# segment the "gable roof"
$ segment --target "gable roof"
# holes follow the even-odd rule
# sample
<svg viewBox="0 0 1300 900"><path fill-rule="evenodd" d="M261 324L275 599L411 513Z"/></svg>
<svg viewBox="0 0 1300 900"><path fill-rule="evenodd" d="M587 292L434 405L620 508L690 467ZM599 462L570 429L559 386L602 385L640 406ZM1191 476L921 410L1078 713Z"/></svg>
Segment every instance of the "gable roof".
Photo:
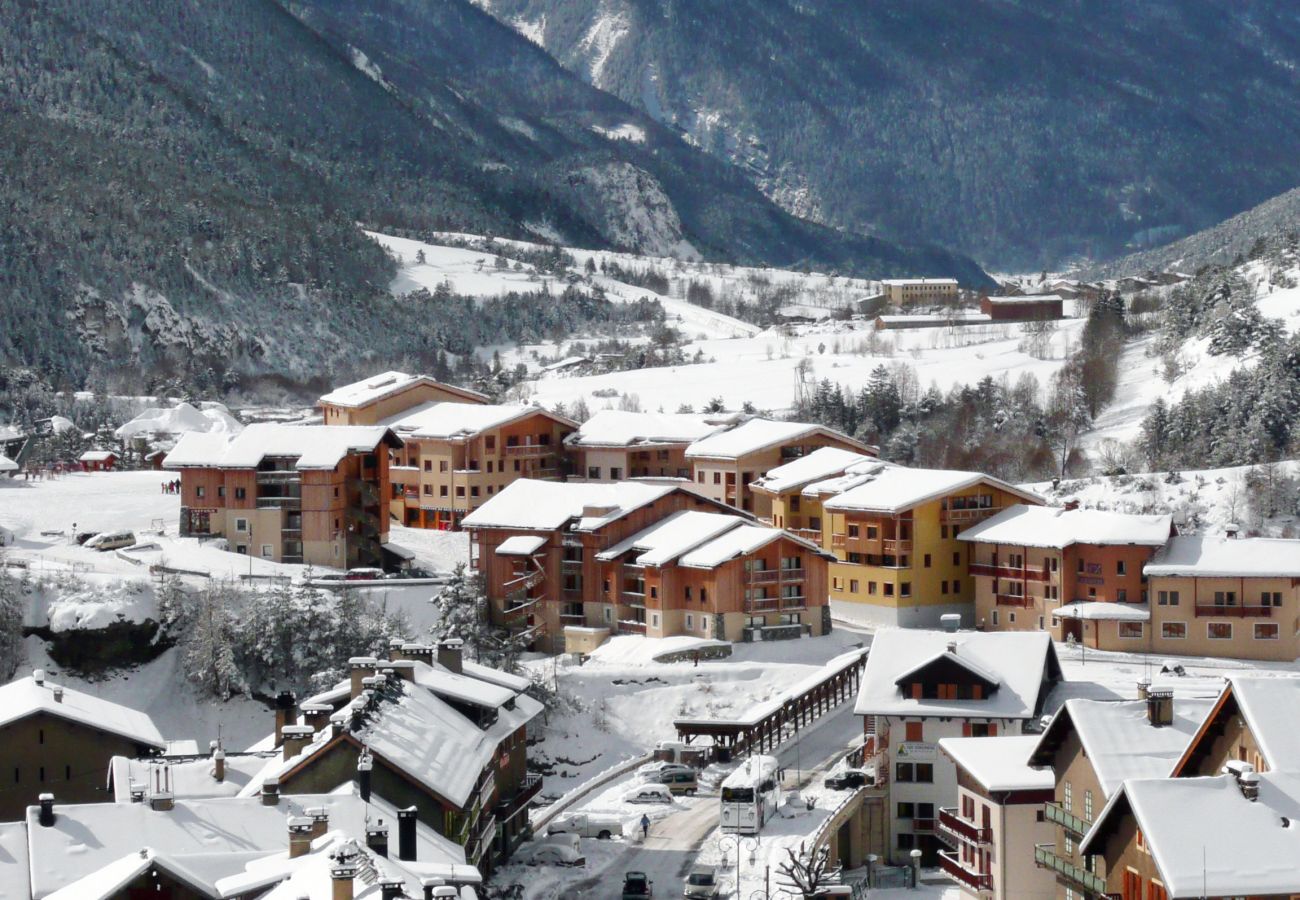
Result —
<svg viewBox="0 0 1300 900"><path fill-rule="evenodd" d="M999 677L968 657L960 657L953 649L947 649L926 659L896 677L894 683L901 688L905 684L928 680L933 683L935 676L948 677L956 671L964 675L970 676L982 683L988 692L996 691L1000 685Z"/></svg>
<svg viewBox="0 0 1300 900"><path fill-rule="evenodd" d="M1074 509L1017 504L960 532L958 539L964 541L1060 549L1076 544L1107 546L1118 545L1163 546L1170 538L1172 531L1172 515L1135 515L1097 510Z"/></svg>
<svg viewBox="0 0 1300 900"><path fill-rule="evenodd" d="M891 465L880 467L863 475L862 482L825 501L824 508L828 510L897 513L955 492L984 483L1034 503L1043 502L1038 496L994 477L976 472L910 468Z"/></svg>
<svg viewBox="0 0 1300 900"><path fill-rule="evenodd" d="M598 411L565 440L567 444L579 447L633 447L689 443L722 431L734 424L740 414L672 414L611 410Z"/></svg>
<svg viewBox="0 0 1300 900"><path fill-rule="evenodd" d="M1052 685L1061 679L1061 670L1049 635L1044 632L947 632L913 629L887 629L879 631L873 640L862 679L855 710L858 715L935 716L986 718L1032 718L1040 713ZM897 683L899 677L917 671L917 660L929 661L952 652L948 645L956 643L955 655L963 664L997 683L999 689L981 700L916 699L904 695Z"/></svg>
<svg viewBox="0 0 1300 900"><path fill-rule="evenodd" d="M299 470L333 470L348 454L373 452L381 445L400 446L400 442L386 426L287 425L275 423L256 423L248 426L237 434L190 432L183 435L165 460L164 467L169 469L197 467L254 469L267 457L296 457L295 468Z"/></svg>
<svg viewBox="0 0 1300 900"><path fill-rule="evenodd" d="M464 440L485 432L537 415L575 427L577 423L537 406L521 405L472 404L441 401L430 401L383 420L399 438L457 440Z"/></svg>
<svg viewBox="0 0 1300 900"><path fill-rule="evenodd" d="M1300 578L1300 540L1288 539L1253 538L1232 539L1220 536L1188 535L1175 537L1146 564L1143 571L1148 576L1251 577Z"/></svg>
<svg viewBox="0 0 1300 900"><path fill-rule="evenodd" d="M680 489L674 485L632 481L610 483L558 482L518 479L461 520L464 528L497 528L554 532L576 518L575 529L581 531L594 530Z"/></svg>
<svg viewBox="0 0 1300 900"><path fill-rule="evenodd" d="M1283 895L1300 893L1300 789L1300 772L1271 772L1259 774L1257 801L1247 800L1233 775L1190 778L1137 779L1126 781L1108 802L1078 849L1081 854L1097 853L1130 813L1134 817L1171 900L1206 896Z"/></svg>
<svg viewBox="0 0 1300 900"><path fill-rule="evenodd" d="M1053 790L1056 777L1049 767L1034 767L1029 761L1030 754L1038 741L1038 735L1006 735L1008 736L944 738L939 741L940 748L988 792Z"/></svg>
<svg viewBox="0 0 1300 900"><path fill-rule="evenodd" d="M824 436L842 441L863 451L868 449L866 445L830 428L812 423L787 422L760 418L753 418L734 428L699 440L690 445L684 453L687 458L710 458L737 459L746 455L783 444L792 443L815 436Z"/></svg>
<svg viewBox="0 0 1300 900"><path fill-rule="evenodd" d="M1211 699L1178 697L1173 704L1173 719L1169 726L1156 727L1149 723L1146 700L1113 701L1080 699L1069 699L1057 712L1039 739L1030 760L1032 764L1050 766L1054 752L1072 731L1078 736L1105 796L1110 797L1127 778L1169 777L1214 704Z"/></svg>
<svg viewBox="0 0 1300 900"><path fill-rule="evenodd" d="M1193 760L1208 750L1207 743L1214 740L1215 735L1209 734L1215 723L1227 716L1240 716L1254 737L1260 753L1270 769L1300 770L1300 730L1295 727L1300 718L1300 677L1289 674L1275 676L1261 675L1231 675L1194 737L1186 746L1177 763L1174 773L1180 775Z"/></svg>
<svg viewBox="0 0 1300 900"><path fill-rule="evenodd" d="M38 714L44 714L76 723L89 728L121 737L161 750L165 749L166 743L150 716L143 712L66 687L62 687L62 701L54 698L55 685L46 680L38 684L34 676L27 676L0 687L0 726Z"/></svg>
<svg viewBox="0 0 1300 900"><path fill-rule="evenodd" d="M780 494L800 488L810 483L843 473L853 464L876 460L870 456L836 447L821 447L804 456L772 469L751 484L753 489L774 494Z"/></svg>
<svg viewBox="0 0 1300 900"><path fill-rule="evenodd" d="M427 375L414 375L397 371L388 371L336 388L319 398L318 404L352 408L362 408L419 385L430 385L473 402L489 402L490 398L478 392L440 382Z"/></svg>

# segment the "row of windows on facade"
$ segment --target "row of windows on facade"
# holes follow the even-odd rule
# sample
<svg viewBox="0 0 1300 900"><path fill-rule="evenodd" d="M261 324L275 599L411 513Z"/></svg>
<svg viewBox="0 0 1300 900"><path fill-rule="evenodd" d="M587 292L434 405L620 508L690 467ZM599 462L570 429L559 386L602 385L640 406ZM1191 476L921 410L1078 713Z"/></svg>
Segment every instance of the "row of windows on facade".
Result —
<svg viewBox="0 0 1300 900"><path fill-rule="evenodd" d="M43 766L39 766L37 770L37 779L39 783L47 783L47 767ZM73 774L70 765L64 765L64 772L63 781L68 782L73 781ZM14 784L22 784L21 767L14 767L13 772ZM83 775L100 774L101 770L97 770L92 772L82 773ZM53 777L48 780L53 783Z"/></svg>
<svg viewBox="0 0 1300 900"><path fill-rule="evenodd" d="M234 490L234 499L239 500L243 500L247 498L246 488L237 486ZM206 498L206 486L202 485L195 485L195 495L197 499L202 499ZM227 497L225 485L218 485L216 494L217 498L223 498ZM339 489L336 485L333 489L333 497L339 498ZM277 495L272 499L278 499L281 495ZM299 496L296 494L282 496Z"/></svg>
<svg viewBox="0 0 1300 900"><path fill-rule="evenodd" d="M896 556L888 554L880 555L848 552L845 561L851 564L862 565L884 568L911 568L911 561L909 555L905 554ZM926 553L923 557L923 568L931 568L933 564L932 554ZM952 557L952 566L961 566L961 552L953 552Z"/></svg>
<svg viewBox="0 0 1300 900"><path fill-rule="evenodd" d="M502 473L507 472L504 461L498 464L492 460L488 460L486 470L487 474ZM479 472L479 462L475 460L468 460L465 465L464 469L456 470L458 472ZM438 472L443 473L452 472L450 461L444 459L438 461ZM423 462L423 472L433 472L433 461L426 458ZM520 460L513 460L513 472L522 472ZM409 467L418 467L418 460L413 456L409 462Z"/></svg>
<svg viewBox="0 0 1300 900"><path fill-rule="evenodd" d="M1157 594L1157 606L1180 606L1180 592L1176 590L1159 590ZM1214 591L1213 596L1213 606L1237 606L1237 593L1233 591ZM1259 607L1282 607L1282 592L1260 591Z"/></svg>

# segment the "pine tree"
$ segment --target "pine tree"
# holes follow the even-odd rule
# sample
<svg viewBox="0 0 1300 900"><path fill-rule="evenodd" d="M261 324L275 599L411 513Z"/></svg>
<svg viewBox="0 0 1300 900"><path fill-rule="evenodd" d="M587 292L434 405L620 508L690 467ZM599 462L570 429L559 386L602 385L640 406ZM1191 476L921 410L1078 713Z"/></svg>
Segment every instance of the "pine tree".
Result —
<svg viewBox="0 0 1300 900"><path fill-rule="evenodd" d="M20 582L0 568L0 682L7 681L17 671L22 650L22 641L23 607Z"/></svg>

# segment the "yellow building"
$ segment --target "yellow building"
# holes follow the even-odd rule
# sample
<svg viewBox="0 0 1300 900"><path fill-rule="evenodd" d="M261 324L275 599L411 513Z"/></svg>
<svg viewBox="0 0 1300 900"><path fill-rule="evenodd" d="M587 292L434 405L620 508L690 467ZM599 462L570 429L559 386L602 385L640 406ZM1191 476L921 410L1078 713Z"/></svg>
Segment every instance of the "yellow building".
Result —
<svg viewBox="0 0 1300 900"><path fill-rule="evenodd" d="M864 457L855 460L820 451L792 464L774 469L755 488L771 498L773 523L817 542L840 561L830 565L830 593L833 611L853 619L908 627L934 627L944 614L959 613L965 626L974 625L974 594L966 563L966 550L957 537L962 530L1017 503L1042 504L1039 497L993 477L973 472L907 468Z"/></svg>
<svg viewBox="0 0 1300 900"><path fill-rule="evenodd" d="M367 379L339 387L319 398L318 405L321 410L323 425L375 425L413 408L431 402L478 404L490 404L490 398L477 392L439 382L429 376L390 371L375 375Z"/></svg>

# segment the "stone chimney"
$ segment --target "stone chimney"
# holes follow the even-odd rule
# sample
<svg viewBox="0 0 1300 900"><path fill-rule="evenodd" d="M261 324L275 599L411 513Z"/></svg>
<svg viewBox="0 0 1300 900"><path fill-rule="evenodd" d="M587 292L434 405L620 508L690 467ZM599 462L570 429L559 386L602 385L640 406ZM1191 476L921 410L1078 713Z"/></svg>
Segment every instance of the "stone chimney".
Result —
<svg viewBox="0 0 1300 900"><path fill-rule="evenodd" d="M315 732L309 725L294 725L285 725L282 731L283 760L288 760L302 752L305 747L311 742Z"/></svg>
<svg viewBox="0 0 1300 900"><path fill-rule="evenodd" d="M384 823L382 819L378 819L376 823L367 827L366 832L367 847L379 857L388 857L388 828Z"/></svg>
<svg viewBox="0 0 1300 900"><path fill-rule="evenodd" d="M463 641L457 638L448 638L440 641L437 646L437 661L439 665L451 672L458 674L463 673Z"/></svg>
<svg viewBox="0 0 1300 900"><path fill-rule="evenodd" d="M398 660L387 663L381 670L384 675L392 674L406 681L411 682L415 681L415 662L410 660Z"/></svg>
<svg viewBox="0 0 1300 900"><path fill-rule="evenodd" d="M434 661L434 648L426 644L410 642L402 644L399 658L415 662L422 662L431 667Z"/></svg>
<svg viewBox="0 0 1300 900"><path fill-rule="evenodd" d="M275 746L280 746L282 742L282 734L285 726L296 724L297 719L295 705L295 698L292 692L282 691L277 695L275 703Z"/></svg>
<svg viewBox="0 0 1300 900"><path fill-rule="evenodd" d="M405 659L402 652L403 646L407 643L404 638L396 637L389 640L389 659L393 661Z"/></svg>
<svg viewBox="0 0 1300 900"><path fill-rule="evenodd" d="M313 840L323 836L329 831L329 815L327 807L314 807L309 809L305 810L305 815L310 817L312 825L311 830L311 836Z"/></svg>
<svg viewBox="0 0 1300 900"><path fill-rule="evenodd" d="M328 725L330 717L334 710L331 705L320 703L308 703L300 706L303 717L304 724L311 726L314 731L320 731Z"/></svg>
<svg viewBox="0 0 1300 900"><path fill-rule="evenodd" d="M404 861L415 861L417 853L416 848L416 807L412 806L404 809L399 809L397 813L399 833L398 838L398 859Z"/></svg>
<svg viewBox="0 0 1300 900"><path fill-rule="evenodd" d="M279 800L279 782L278 778L270 778L263 782L261 795L262 799L262 805L267 806L274 806L278 804Z"/></svg>
<svg viewBox="0 0 1300 900"><path fill-rule="evenodd" d="M55 824L56 818L54 811L54 795L51 793L40 793L38 800L40 809L38 821L40 826L45 827L51 827Z"/></svg>
<svg viewBox="0 0 1300 900"><path fill-rule="evenodd" d="M378 661L371 657L353 657L348 660L351 687L350 695L353 699L360 694L363 688L362 680L375 674Z"/></svg>
<svg viewBox="0 0 1300 900"><path fill-rule="evenodd" d="M354 892L354 880L358 873L358 854L349 844L339 848L333 856L330 871L332 887L332 900L353 900Z"/></svg>
<svg viewBox="0 0 1300 900"><path fill-rule="evenodd" d="M379 882L381 891L381 900L395 900L405 896L405 883L403 879L399 878L385 878Z"/></svg>
<svg viewBox="0 0 1300 900"><path fill-rule="evenodd" d="M289 859L295 859L307 854L310 850L312 841L312 820L305 816L290 816L287 820L287 824L289 836Z"/></svg>
<svg viewBox="0 0 1300 900"><path fill-rule="evenodd" d="M1154 727L1167 727L1172 725L1174 696L1172 689L1148 689L1146 697L1148 722Z"/></svg>

